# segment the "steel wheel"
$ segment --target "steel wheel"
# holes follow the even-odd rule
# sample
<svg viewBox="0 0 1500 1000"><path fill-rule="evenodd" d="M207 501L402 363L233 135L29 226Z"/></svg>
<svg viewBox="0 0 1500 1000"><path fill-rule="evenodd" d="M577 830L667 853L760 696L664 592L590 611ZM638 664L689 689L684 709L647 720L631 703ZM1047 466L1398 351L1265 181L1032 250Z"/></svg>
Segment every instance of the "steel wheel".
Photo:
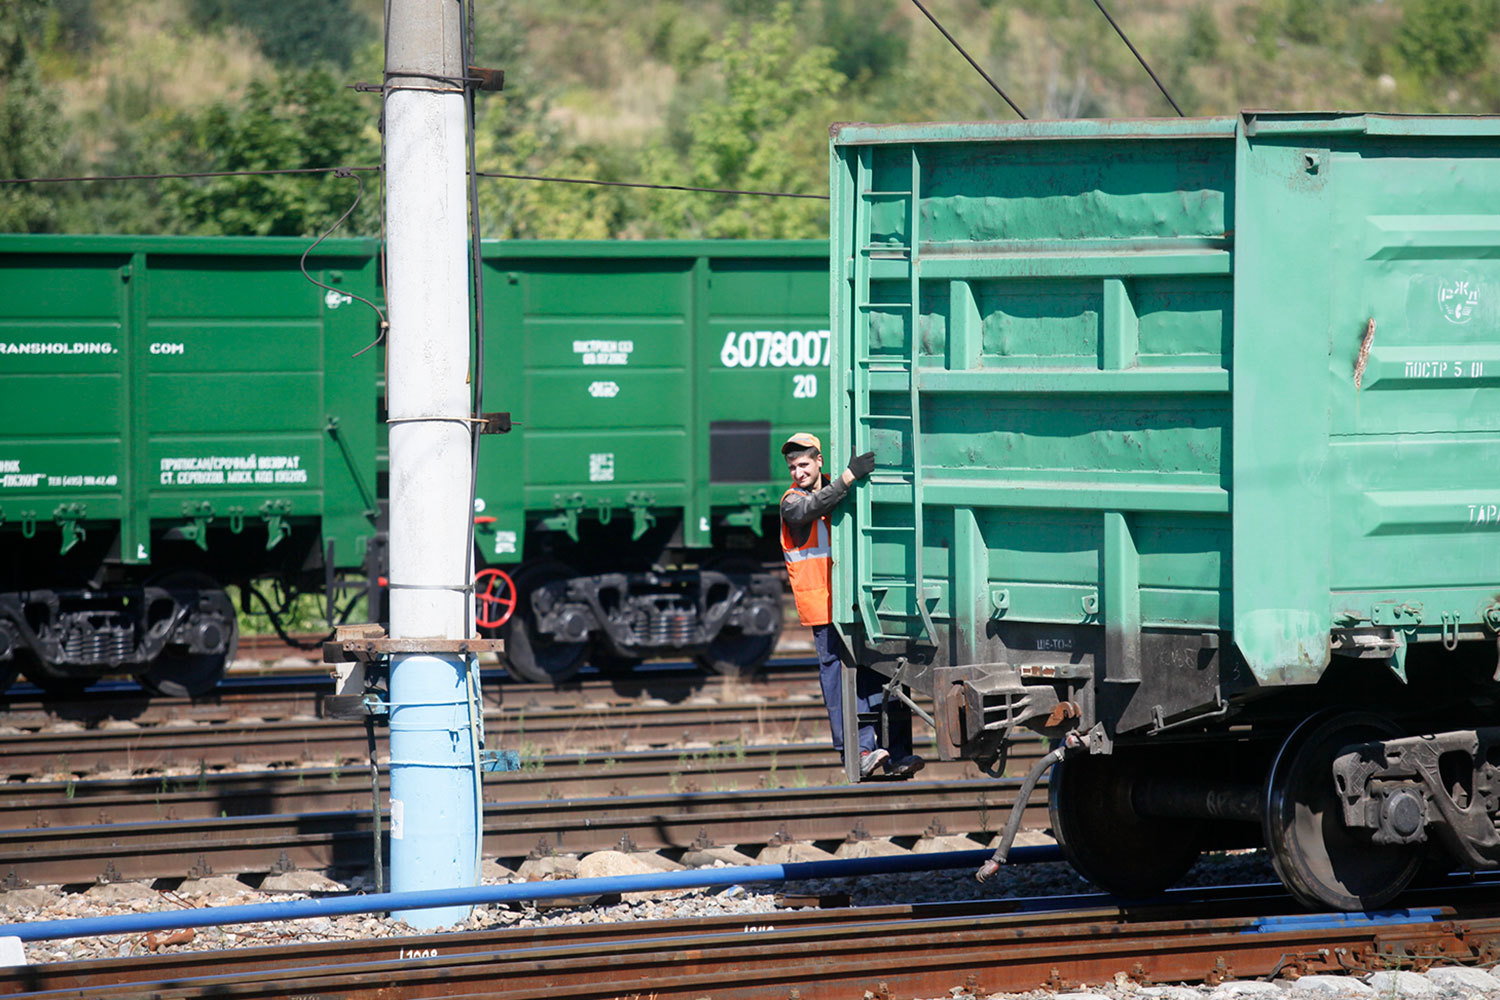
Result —
<svg viewBox="0 0 1500 1000"><path fill-rule="evenodd" d="M694 661L706 670L729 676L752 676L760 670L775 651L779 633L768 635L747 635L737 628L724 628L702 653L695 655Z"/></svg>
<svg viewBox="0 0 1500 1000"><path fill-rule="evenodd" d="M513 576L518 600L517 607L507 622L495 632L506 641L504 656L508 670L519 679L536 683L561 683L574 677L581 668L589 650L589 642L562 642L538 633L531 601L532 591L546 584L576 575L570 568L560 562L543 562L524 568Z"/></svg>
<svg viewBox="0 0 1500 1000"><path fill-rule="evenodd" d="M1272 764L1265 785L1265 838L1275 869L1292 895L1311 909L1363 910L1383 906L1408 886L1420 868L1423 852L1410 846L1374 845L1367 835L1345 828L1330 767L1345 746L1403 735L1391 721L1365 713L1321 713L1304 720L1286 739Z"/></svg>
<svg viewBox="0 0 1500 1000"><path fill-rule="evenodd" d="M215 580L201 573L186 571L171 574L149 585L172 591L194 591L206 598L221 620L227 622L228 633L224 640L224 650L219 653L194 653L168 646L137 675L138 682L149 691L169 697L194 697L204 695L216 689L237 652L238 640L238 622L233 605L228 596Z"/></svg>
<svg viewBox="0 0 1500 1000"><path fill-rule="evenodd" d="M1107 892L1126 897L1142 897L1157 894L1177 882L1195 862L1201 852L1201 826L1197 821L1139 816L1132 803L1132 790L1137 777L1152 773L1151 762L1160 759L1155 754L1125 751L1110 755L1080 755L1057 762L1049 777L1049 808L1054 835L1071 865L1085 878Z"/></svg>

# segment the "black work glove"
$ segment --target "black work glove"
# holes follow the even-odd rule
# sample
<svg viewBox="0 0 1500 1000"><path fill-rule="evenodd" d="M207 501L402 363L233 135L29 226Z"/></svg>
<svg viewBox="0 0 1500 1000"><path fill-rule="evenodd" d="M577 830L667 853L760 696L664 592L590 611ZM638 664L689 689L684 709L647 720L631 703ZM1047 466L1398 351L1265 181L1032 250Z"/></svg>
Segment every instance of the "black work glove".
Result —
<svg viewBox="0 0 1500 1000"><path fill-rule="evenodd" d="M848 470L855 479L865 478L873 472L875 466L873 450L858 454L852 453L848 465Z"/></svg>

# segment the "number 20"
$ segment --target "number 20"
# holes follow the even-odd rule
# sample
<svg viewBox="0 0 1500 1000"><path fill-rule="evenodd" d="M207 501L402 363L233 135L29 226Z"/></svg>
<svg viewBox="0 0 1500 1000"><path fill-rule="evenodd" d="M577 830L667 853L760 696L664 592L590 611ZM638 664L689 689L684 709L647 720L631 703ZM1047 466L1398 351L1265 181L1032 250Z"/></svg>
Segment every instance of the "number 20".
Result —
<svg viewBox="0 0 1500 1000"><path fill-rule="evenodd" d="M815 398L818 393L818 383L816 374L796 374L794 380L793 398Z"/></svg>

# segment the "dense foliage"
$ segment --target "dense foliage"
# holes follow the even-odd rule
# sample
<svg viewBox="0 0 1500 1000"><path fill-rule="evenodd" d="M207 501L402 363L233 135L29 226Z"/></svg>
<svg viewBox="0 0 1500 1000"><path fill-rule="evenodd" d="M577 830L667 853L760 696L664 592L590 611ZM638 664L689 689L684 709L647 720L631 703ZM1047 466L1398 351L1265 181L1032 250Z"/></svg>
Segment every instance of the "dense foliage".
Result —
<svg viewBox="0 0 1500 1000"><path fill-rule="evenodd" d="M561 5L539 0L476 3L475 63L506 68L506 92L481 96L476 117L478 168L494 173L816 194L826 191L827 126L831 121L1012 118L1006 106L907 0L590 0ZM380 162L379 100L348 85L381 78L381 0L8 0L0 5L0 178L373 166ZM1247 107L1472 113L1500 111L1500 0L1141 0L1109 5L1187 114L1223 114ZM318 174L0 186L0 231L317 234L353 205L360 182ZM1165 115L1171 108L1089 0L926 0L930 7L1030 117ZM480 183L485 234L506 237L798 237L826 233L826 205L814 200L574 185L489 177ZM341 232L375 234L380 224L377 174L366 174L362 199Z"/></svg>

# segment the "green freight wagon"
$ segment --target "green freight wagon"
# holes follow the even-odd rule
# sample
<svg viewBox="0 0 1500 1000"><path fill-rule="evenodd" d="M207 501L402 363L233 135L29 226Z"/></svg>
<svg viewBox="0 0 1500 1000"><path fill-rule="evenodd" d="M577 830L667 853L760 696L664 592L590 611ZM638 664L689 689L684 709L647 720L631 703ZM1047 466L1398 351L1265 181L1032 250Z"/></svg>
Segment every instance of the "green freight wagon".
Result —
<svg viewBox="0 0 1500 1000"><path fill-rule="evenodd" d="M1500 595L1500 117L1249 113L1211 119L835 126L832 135L833 451L874 449L878 469L834 526L835 617L860 663L933 696L936 751L1001 767L1008 742L1028 729L1059 741L1050 786L1054 831L1078 869L1105 888L1134 895L1169 886L1206 847L1263 842L1292 893L1311 906L1379 906L1406 885L1435 850L1472 869L1500 864L1500 742L1496 650Z"/></svg>
<svg viewBox="0 0 1500 1000"><path fill-rule="evenodd" d="M366 301L377 296L374 242L330 239L317 247L300 267L307 240L2 236L0 240L0 689L21 672L48 691L76 691L103 674L134 675L158 693L197 694L214 687L236 647L236 615L223 586L270 578L286 593L337 587L336 577L362 568L375 527L375 367L369 347L378 326Z"/></svg>
<svg viewBox="0 0 1500 1000"><path fill-rule="evenodd" d="M509 413L512 431L482 438L475 508L478 564L510 571L521 601L502 628L510 669L530 680L566 678L587 658L605 669L628 668L646 655L691 653L713 670L753 670L772 653L782 624L777 504L789 481L777 445L797 429L825 432L828 418L827 242L823 241L540 241L484 243L485 410Z"/></svg>

